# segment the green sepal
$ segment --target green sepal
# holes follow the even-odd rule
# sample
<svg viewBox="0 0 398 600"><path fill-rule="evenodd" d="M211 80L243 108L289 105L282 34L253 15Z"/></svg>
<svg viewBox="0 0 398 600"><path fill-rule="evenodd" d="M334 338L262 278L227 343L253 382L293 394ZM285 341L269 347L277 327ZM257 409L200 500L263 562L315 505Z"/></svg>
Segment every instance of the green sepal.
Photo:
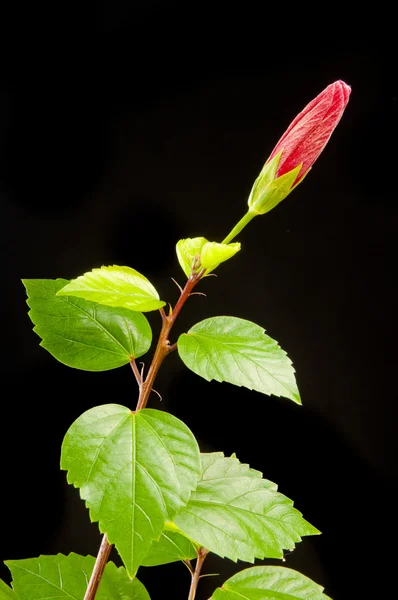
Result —
<svg viewBox="0 0 398 600"><path fill-rule="evenodd" d="M298 165L292 170L277 178L275 178L278 167L283 150L278 153L268 162L264 166L253 186L248 201L248 205L251 211L257 214L264 214L268 212L283 200L292 191L294 182L301 170L302 164Z"/></svg>

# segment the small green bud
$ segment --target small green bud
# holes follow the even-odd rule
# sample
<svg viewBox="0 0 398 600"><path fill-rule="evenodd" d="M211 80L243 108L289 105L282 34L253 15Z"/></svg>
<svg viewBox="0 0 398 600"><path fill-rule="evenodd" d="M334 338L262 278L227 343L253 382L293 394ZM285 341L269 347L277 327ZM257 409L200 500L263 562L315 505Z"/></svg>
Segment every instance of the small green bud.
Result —
<svg viewBox="0 0 398 600"><path fill-rule="evenodd" d="M176 246L177 257L181 267L188 278L193 273L197 273L202 269L206 269L206 275L217 267L221 263L231 258L239 251L241 247L240 243L233 243L229 244L210 242L202 237L179 240Z"/></svg>

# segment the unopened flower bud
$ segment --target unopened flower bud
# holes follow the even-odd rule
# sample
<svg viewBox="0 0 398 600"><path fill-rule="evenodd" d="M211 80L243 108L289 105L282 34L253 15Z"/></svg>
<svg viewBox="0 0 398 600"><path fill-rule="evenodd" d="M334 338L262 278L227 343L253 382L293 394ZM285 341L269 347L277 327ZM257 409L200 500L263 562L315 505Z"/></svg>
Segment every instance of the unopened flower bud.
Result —
<svg viewBox="0 0 398 600"><path fill-rule="evenodd" d="M351 88L341 80L330 85L306 106L293 121L276 145L253 186L248 201L250 212L258 214L264 214L273 208L291 192L304 178L324 148L341 118L349 99Z"/></svg>

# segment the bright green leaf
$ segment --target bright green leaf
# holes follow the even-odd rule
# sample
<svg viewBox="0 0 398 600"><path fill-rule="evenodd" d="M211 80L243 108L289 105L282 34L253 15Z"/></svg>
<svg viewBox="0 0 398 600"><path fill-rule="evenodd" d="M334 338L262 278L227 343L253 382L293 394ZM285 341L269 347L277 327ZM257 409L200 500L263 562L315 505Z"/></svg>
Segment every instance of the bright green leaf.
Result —
<svg viewBox="0 0 398 600"><path fill-rule="evenodd" d="M217 589L212 596L210 600L330 600L329 597L322 593L324 588L317 584L307 577L296 571L287 568L276 566L257 566L242 571L233 576L224 583L222 587Z"/></svg>
<svg viewBox="0 0 398 600"><path fill-rule="evenodd" d="M277 489L277 484L263 478L263 474L259 471L252 468L247 463L242 463L237 459L235 453L230 457L225 457L222 452L213 452L211 453L201 453L202 470L201 481L208 481L221 478L226 479L232 477L246 476L261 479L263 486L276 491Z"/></svg>
<svg viewBox="0 0 398 600"><path fill-rule="evenodd" d="M67 366L90 371L104 371L128 364L132 358L138 358L147 352L150 346L152 337L151 329L145 315L122 308L106 307L83 299L66 296L57 296L57 291L64 287L67 280L62 279L50 280L23 279L28 296L29 316L35 326L34 330L42 339L40 345L50 352L56 359Z"/></svg>
<svg viewBox="0 0 398 600"><path fill-rule="evenodd" d="M178 351L181 358L188 368L209 381L214 380L220 382L224 381L269 395L282 396L301 404L292 364L286 353L280 348L277 342L265 334L263 328L249 321L234 317L220 316L203 320L192 327L187 334L180 335L178 342Z"/></svg>
<svg viewBox="0 0 398 600"><path fill-rule="evenodd" d="M107 267L96 268L71 281L62 289L58 291L58 296L75 296L109 306L126 308L133 311L146 312L155 310L165 305L165 302L160 300L157 291L147 278L132 268L114 265Z"/></svg>
<svg viewBox="0 0 398 600"><path fill-rule="evenodd" d="M239 469L236 458L224 458L221 453L215 453L210 460L214 459L210 466L206 455L202 455L203 470L201 480L186 506L182 508L174 519L174 523L188 537L218 555L232 559L253 562L255 558L283 558L283 549L293 549L296 543L301 542L301 536L319 534L318 530L303 519L301 513L295 509L290 499L276 491L275 484L261 478L258 471L250 471L245 464Z"/></svg>
<svg viewBox="0 0 398 600"><path fill-rule="evenodd" d="M200 457L197 442L188 427L175 417L165 412L149 409L134 412L123 406L112 404L93 408L81 415L72 425L65 436L62 446L61 468L68 471L68 482L80 489L80 494L90 511L91 520L99 522L100 529L116 547L123 560L129 574L132 578L147 555L153 540L159 539L166 520L171 520L180 508L186 504L200 477Z"/></svg>
<svg viewBox="0 0 398 600"><path fill-rule="evenodd" d="M1 580L0 581L0 600L20 600L16 593L7 585Z"/></svg>
<svg viewBox="0 0 398 600"><path fill-rule="evenodd" d="M147 555L142 563L142 566L155 566L180 561L191 560L197 556L196 550L194 545L189 539L177 532L164 531L158 541L153 542L148 555Z"/></svg>
<svg viewBox="0 0 398 600"><path fill-rule="evenodd" d="M83 600L95 561L94 557L88 556L82 556L72 553L67 556L60 554L53 556L41 556L37 558L5 561L11 571L13 579L13 586L19 595L20 600L47 600L64 599ZM117 568L113 562L107 562L96 596L96 600L150 600L149 595L142 583L135 579L131 580L123 567Z"/></svg>

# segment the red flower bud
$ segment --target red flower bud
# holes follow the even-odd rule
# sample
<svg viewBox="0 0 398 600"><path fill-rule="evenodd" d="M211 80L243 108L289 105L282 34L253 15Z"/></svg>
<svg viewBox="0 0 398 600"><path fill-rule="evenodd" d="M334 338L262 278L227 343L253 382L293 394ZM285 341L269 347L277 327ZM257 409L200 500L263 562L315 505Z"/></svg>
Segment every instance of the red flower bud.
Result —
<svg viewBox="0 0 398 600"><path fill-rule="evenodd" d="M338 80L327 87L300 112L277 143L267 162L282 150L281 156L275 176L279 177L301 164L301 169L294 182L292 188L301 181L321 153L341 118L349 99L352 88L342 81Z"/></svg>
<svg viewBox="0 0 398 600"><path fill-rule="evenodd" d="M293 121L276 145L255 182L249 197L248 202L251 214L264 214L273 208L289 194L303 179L326 145L330 137L341 118L349 99L351 87L340 80L331 84L305 107Z"/></svg>

